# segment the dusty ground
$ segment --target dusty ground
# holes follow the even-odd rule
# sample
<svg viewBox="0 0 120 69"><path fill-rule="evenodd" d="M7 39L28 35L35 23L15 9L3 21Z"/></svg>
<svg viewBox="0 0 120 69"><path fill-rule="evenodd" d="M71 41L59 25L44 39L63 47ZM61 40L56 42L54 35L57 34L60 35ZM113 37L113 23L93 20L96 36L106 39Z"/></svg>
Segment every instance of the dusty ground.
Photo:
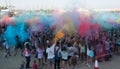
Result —
<svg viewBox="0 0 120 69"><path fill-rule="evenodd" d="M2 50L0 50L0 69L19 69L20 63L22 60L25 60L24 56L23 58L18 52L18 55L16 56L11 56L7 58L4 57L4 51ZM99 69L120 69L120 64L119 66L120 62L120 56L116 55L114 55L112 59L112 61L107 61L109 62L104 61L99 63ZM82 63L83 64L80 63L76 66L78 66L78 69L94 69L94 63L93 63L91 68L87 67L86 64ZM32 61L37 58L34 58L34 55L32 55L32 60L30 61ZM48 66L45 65L43 69L48 69L46 67Z"/></svg>

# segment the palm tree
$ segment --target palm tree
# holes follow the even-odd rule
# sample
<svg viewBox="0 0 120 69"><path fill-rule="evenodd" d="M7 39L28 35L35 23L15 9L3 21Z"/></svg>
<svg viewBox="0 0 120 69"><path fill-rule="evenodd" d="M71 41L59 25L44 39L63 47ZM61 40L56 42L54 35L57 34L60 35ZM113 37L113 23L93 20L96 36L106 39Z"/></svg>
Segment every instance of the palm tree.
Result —
<svg viewBox="0 0 120 69"><path fill-rule="evenodd" d="M9 9L5 6L0 6L0 10L5 9Z"/></svg>
<svg viewBox="0 0 120 69"><path fill-rule="evenodd" d="M0 11L4 9L8 9L8 7L4 6L0 6Z"/></svg>
<svg viewBox="0 0 120 69"><path fill-rule="evenodd" d="M4 9L9 9L6 7L4 7Z"/></svg>

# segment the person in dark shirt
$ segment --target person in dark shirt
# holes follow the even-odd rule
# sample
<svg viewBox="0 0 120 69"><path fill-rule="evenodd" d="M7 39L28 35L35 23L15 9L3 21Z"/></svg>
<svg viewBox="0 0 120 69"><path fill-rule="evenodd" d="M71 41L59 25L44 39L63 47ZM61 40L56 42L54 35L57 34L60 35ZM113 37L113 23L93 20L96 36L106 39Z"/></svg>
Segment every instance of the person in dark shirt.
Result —
<svg viewBox="0 0 120 69"><path fill-rule="evenodd" d="M18 36L16 36L16 41L15 52L14 56L16 56L18 52L18 49L22 50L21 51L21 57L23 54L22 55L23 50L22 43L20 40L20 37Z"/></svg>

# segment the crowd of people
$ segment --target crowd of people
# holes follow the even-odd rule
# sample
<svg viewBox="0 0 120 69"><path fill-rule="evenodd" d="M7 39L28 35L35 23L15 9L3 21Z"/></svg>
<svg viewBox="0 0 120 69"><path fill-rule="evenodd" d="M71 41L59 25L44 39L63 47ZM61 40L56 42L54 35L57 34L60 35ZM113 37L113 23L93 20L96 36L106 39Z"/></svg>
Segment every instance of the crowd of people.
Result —
<svg viewBox="0 0 120 69"><path fill-rule="evenodd" d="M87 66L90 67L95 58L97 58L99 62L106 61L111 61L112 59L113 54L118 53L119 42L120 31L119 33L119 28L115 29L107 30L102 29L97 32L97 35L93 36L85 36L83 37L81 36L77 33L76 32L71 35L67 34L64 34L64 37L61 38L55 41L56 40L53 40L55 36L54 31L48 26L45 31L41 32L36 32L32 33L28 39L24 42L22 42L20 41L21 37L17 35L16 34L16 39L17 45L16 43L15 49L14 56L16 56L18 52L18 49L22 50L21 51L21 56L24 56L26 60L25 62L23 61L22 61L20 69L28 68L32 66L34 68L32 69L36 69L39 67L43 69L45 68L43 68L46 62L47 66L48 64L47 69L62 69L60 68L67 69L78 69L77 66L77 64L81 64L78 62L86 62ZM5 58L10 58L7 56L11 56L10 47L6 40L3 37L2 39L2 34L5 32L6 28L5 26L1 26L0 29L0 36L1 34L0 43L1 44L0 46L4 48L6 53L5 56ZM33 65L30 65L31 61L31 55L35 54L35 58L38 59L33 61Z"/></svg>

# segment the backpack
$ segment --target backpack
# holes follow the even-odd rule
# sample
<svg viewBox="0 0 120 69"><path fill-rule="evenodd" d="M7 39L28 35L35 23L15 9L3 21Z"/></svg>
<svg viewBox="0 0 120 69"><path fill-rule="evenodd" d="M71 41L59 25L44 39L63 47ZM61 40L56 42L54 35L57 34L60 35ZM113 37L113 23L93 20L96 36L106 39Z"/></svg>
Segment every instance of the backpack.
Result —
<svg viewBox="0 0 120 69"><path fill-rule="evenodd" d="M59 60L59 58L60 58L58 54L55 55L55 60Z"/></svg>
<svg viewBox="0 0 120 69"><path fill-rule="evenodd" d="M59 47L55 53L55 58L54 56L55 60L59 60L60 57L59 56L58 52L60 48ZM56 49L55 48L55 50L56 50Z"/></svg>

